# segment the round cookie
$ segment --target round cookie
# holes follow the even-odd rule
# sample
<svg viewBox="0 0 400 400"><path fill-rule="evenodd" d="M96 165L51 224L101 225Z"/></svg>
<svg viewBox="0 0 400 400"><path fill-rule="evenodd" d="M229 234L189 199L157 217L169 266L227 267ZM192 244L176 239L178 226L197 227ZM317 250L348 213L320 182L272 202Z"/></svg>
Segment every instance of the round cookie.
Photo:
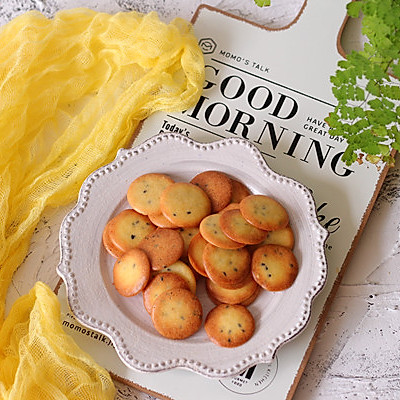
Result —
<svg viewBox="0 0 400 400"><path fill-rule="evenodd" d="M121 212L107 223L103 233L103 242L106 249L110 249L113 245L116 248L115 253L120 255L129 250L138 246L139 244L145 236L155 231L156 227L151 222L148 217L141 214L131 209L128 209Z"/></svg>
<svg viewBox="0 0 400 400"><path fill-rule="evenodd" d="M265 195L249 195L240 202L240 210L244 218L251 224L260 229L269 231L274 230L281 229L287 226L289 221L289 217L285 208L277 201Z"/></svg>
<svg viewBox="0 0 400 400"><path fill-rule="evenodd" d="M153 304L151 316L155 329L163 336L170 339L184 339L194 334L200 329L202 322L202 317L203 313L201 304L197 297L188 290L180 288L174 288L159 295Z"/></svg>
<svg viewBox="0 0 400 400"><path fill-rule="evenodd" d="M187 260L188 256L188 249L191 241L199 232L199 228L197 227L191 227L187 228L178 228L178 231L181 235L183 239L184 243L184 250L181 258L185 260Z"/></svg>
<svg viewBox="0 0 400 400"><path fill-rule="evenodd" d="M160 270L160 272L169 272L178 275L184 279L192 293L195 294L197 285L196 278L191 268L186 264L182 261L178 260L178 261Z"/></svg>
<svg viewBox="0 0 400 400"><path fill-rule="evenodd" d="M143 303L146 310L150 315L155 300L160 294L166 291L174 288L178 288L189 289L189 288L185 280L180 276L174 273L168 272L163 272L155 275L150 281L146 287L143 291Z"/></svg>
<svg viewBox="0 0 400 400"><path fill-rule="evenodd" d="M102 238L103 245L106 251L112 256L116 258L117 258L121 257L124 253L125 252L121 250L110 240L108 232L107 225L103 231Z"/></svg>
<svg viewBox="0 0 400 400"><path fill-rule="evenodd" d="M221 287L229 289L234 289L242 286L244 281L250 272L251 264L251 259L249 251L245 247L238 249L225 249L219 248L208 243L204 248L203 259L205 270L209 278Z"/></svg>
<svg viewBox="0 0 400 400"><path fill-rule="evenodd" d="M230 203L232 194L232 186L231 179L227 175L222 172L209 170L210 171L205 171L195 176L190 182L198 186L205 191L211 201L211 212L215 213L220 211Z"/></svg>
<svg viewBox="0 0 400 400"><path fill-rule="evenodd" d="M162 193L160 201L161 210L165 217L174 224L179 227L193 227L198 226L202 219L211 213L211 203L209 198L204 191L194 184L183 182L179 182L168 186Z"/></svg>
<svg viewBox="0 0 400 400"><path fill-rule="evenodd" d="M241 182L234 179L231 179L232 189L231 203L240 203L240 201L251 194L250 190L242 183Z"/></svg>
<svg viewBox="0 0 400 400"><path fill-rule="evenodd" d="M258 284L256 290L252 293L253 294L239 303L233 303L242 305L246 307L250 305L255 301L259 294L262 289ZM222 302L220 301L209 292L207 292L208 296L212 302L216 305L225 304L230 304L228 303Z"/></svg>
<svg viewBox="0 0 400 400"><path fill-rule="evenodd" d="M231 209L221 213L220 221L220 225L222 230L228 237L237 242L248 244L255 244L259 243L264 240L268 233L268 232L260 229L249 223L242 215L240 210L236 209Z"/></svg>
<svg viewBox="0 0 400 400"><path fill-rule="evenodd" d="M240 207L239 203L231 203L227 205L224 209L219 212L222 213L229 210L238 209L239 211Z"/></svg>
<svg viewBox="0 0 400 400"><path fill-rule="evenodd" d="M162 214L150 214L148 216L151 222L156 226L162 228L169 228L173 229L178 227L170 221Z"/></svg>
<svg viewBox="0 0 400 400"><path fill-rule="evenodd" d="M240 303L242 305L246 307L253 303L257 298L259 294L262 289L258 284L257 287L257 288L251 296L245 300Z"/></svg>
<svg viewBox="0 0 400 400"><path fill-rule="evenodd" d="M211 214L204 218L201 222L199 228L201 234L204 239L215 246L226 249L235 249L240 248L246 246L242 243L239 243L229 238L222 230L220 224L220 214Z"/></svg>
<svg viewBox="0 0 400 400"><path fill-rule="evenodd" d="M138 247L144 251L150 260L151 268L154 270L159 270L174 263L179 260L183 252L184 246L183 240L179 232L173 229L157 228L155 231L144 237L144 239L139 243Z"/></svg>
<svg viewBox="0 0 400 400"><path fill-rule="evenodd" d="M264 289L270 291L280 291L289 288L295 280L298 274L298 265L297 260L291 250L283 246L268 244L259 248L253 253L252 262L252 274L255 281Z"/></svg>
<svg viewBox="0 0 400 400"><path fill-rule="evenodd" d="M207 315L204 326L207 334L211 341L216 344L223 347L236 347L241 345L248 341L253 335L255 328L255 323L254 318L248 309L241 305L233 305L221 304L212 309Z"/></svg>
<svg viewBox="0 0 400 400"><path fill-rule="evenodd" d="M145 253L139 249L132 249L122 255L116 262L113 269L113 282L116 289L122 296L130 297L135 295L144 289L148 282L150 277L150 263Z"/></svg>
<svg viewBox="0 0 400 400"><path fill-rule="evenodd" d="M158 173L149 173L140 176L133 181L130 185L127 192L127 200L131 207L138 212L145 215L153 214L153 215L161 213L160 204L160 198L161 194L165 188L174 183L174 180L167 175Z"/></svg>
<svg viewBox="0 0 400 400"><path fill-rule="evenodd" d="M204 267L203 256L204 249L208 242L202 237L199 232L191 241L189 245L188 252L188 258L191 265L196 272L203 276L208 277Z"/></svg>
<svg viewBox="0 0 400 400"><path fill-rule="evenodd" d="M242 286L236 289L227 289L220 286L216 284L210 279L206 279L206 287L207 293L212 301L218 304L224 303L225 304L242 304L254 296L254 292L258 291L259 286L254 280L250 273L245 280Z"/></svg>
<svg viewBox="0 0 400 400"><path fill-rule="evenodd" d="M266 244L275 244L283 246L293 250L294 244L294 236L292 228L288 225L287 227L273 231L269 231L265 239L260 243L256 245L251 246L250 251L253 251L258 248Z"/></svg>

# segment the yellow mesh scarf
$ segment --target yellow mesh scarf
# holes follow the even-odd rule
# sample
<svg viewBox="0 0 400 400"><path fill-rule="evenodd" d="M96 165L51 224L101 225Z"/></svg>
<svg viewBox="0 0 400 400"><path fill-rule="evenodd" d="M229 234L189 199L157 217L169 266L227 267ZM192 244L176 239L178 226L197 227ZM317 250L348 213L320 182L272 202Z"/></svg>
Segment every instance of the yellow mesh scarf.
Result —
<svg viewBox="0 0 400 400"><path fill-rule="evenodd" d="M179 18L168 24L161 22L155 13L144 15L133 12L110 15L85 9L74 9L60 12L51 21L35 11L25 14L15 19L0 29L0 324L3 319L6 294L14 272L26 256L33 231L45 207L54 207L68 203L76 198L81 184L90 172L113 159L118 149L127 145L140 121L157 110L176 111L187 109L195 104L199 97L204 80L204 67L202 55L189 24ZM102 381L104 386L109 385L107 373L90 361L68 356L76 351L70 341L52 326L58 324L57 303L49 293L50 289L38 283L33 290L13 308L0 330L0 395L6 399L92 399L112 398L109 390L103 390L103 397L91 388L93 381ZM54 386L46 377L59 368L59 379L73 379L69 384L81 383L79 395ZM27 381L42 378L40 395L34 391L30 394ZM58 364L62 353L65 357L65 369ZM49 345L45 346L39 339L44 336ZM81 370L86 373L80 375L69 372ZM19 381L22 373L27 375L25 381Z"/></svg>
<svg viewBox="0 0 400 400"><path fill-rule="evenodd" d="M14 304L0 331L0 346L2 350L2 366L0 370L0 395L2 399L25 400L33 399L38 400L62 399L75 400L89 399L93 400L106 399L114 399L115 389L112 381L107 371L96 365L90 357L78 348L74 341L63 330L60 323L60 307L56 296L44 283L38 282L28 294L18 299Z"/></svg>

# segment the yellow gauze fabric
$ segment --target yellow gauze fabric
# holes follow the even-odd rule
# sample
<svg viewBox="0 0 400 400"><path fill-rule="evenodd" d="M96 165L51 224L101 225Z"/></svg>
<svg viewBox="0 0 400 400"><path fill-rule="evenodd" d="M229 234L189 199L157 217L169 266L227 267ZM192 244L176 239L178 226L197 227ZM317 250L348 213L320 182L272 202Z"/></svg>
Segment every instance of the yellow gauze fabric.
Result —
<svg viewBox="0 0 400 400"><path fill-rule="evenodd" d="M113 159L118 149L128 145L139 122L157 110L176 111L188 109L198 101L204 81L204 61L191 27L185 20L177 19L168 24L161 22L155 13L145 15L133 12L111 15L81 8L58 12L52 20L36 12L29 12L13 20L0 29L0 324L4 317L5 299L13 274L26 255L34 229L45 207L54 207L66 204L76 199L80 186L89 173ZM110 379L92 363L91 369L81 359L67 356L73 351L71 342L50 327L59 325L56 302L40 285L35 287L29 297L21 300L7 319L1 331L0 366L2 394L5 399L103 399L92 394L92 380ZM82 389L78 396L59 388L57 394L45 375L54 373L59 368L59 379L70 380L69 385L88 382L88 389ZM30 377L40 383L41 395L27 393ZM15 370L28 375L24 382L19 380L22 375L14 375ZM58 363L62 354L67 367L60 367ZM50 345L46 346L40 341L43 335ZM80 369L86 373L74 375ZM110 398L105 390L104 398Z"/></svg>
<svg viewBox="0 0 400 400"><path fill-rule="evenodd" d="M1 364L0 373L0 399L25 400L33 399L38 400L63 399L76 400L89 399L93 400L114 399L115 389L107 371L96 365L90 357L80 350L73 340L63 330L60 324L54 322L60 320L60 308L57 298L50 288L38 281L28 294L19 298L14 304L0 331Z"/></svg>

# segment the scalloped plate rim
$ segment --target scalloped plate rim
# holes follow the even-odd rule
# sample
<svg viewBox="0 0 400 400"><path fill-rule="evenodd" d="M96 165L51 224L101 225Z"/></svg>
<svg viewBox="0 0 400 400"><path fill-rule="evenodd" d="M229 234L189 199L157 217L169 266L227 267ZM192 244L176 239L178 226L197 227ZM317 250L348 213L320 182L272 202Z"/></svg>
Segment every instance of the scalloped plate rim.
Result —
<svg viewBox="0 0 400 400"><path fill-rule="evenodd" d="M312 304L315 298L321 291L326 283L327 275L327 265L325 251L325 243L329 235L327 230L319 223L316 213L315 201L310 191L306 186L294 179L277 173L271 169L256 146L245 139L237 138L230 138L218 140L210 143L201 143L180 134L168 133L162 133L153 136L137 146L127 149L119 149L114 160L92 172L82 184L76 204L63 220L60 230L60 261L57 267L57 273L64 281L67 292L67 299L71 310L77 319L82 325L99 332L110 338L120 358L128 367L141 372L156 372L178 368L185 368L211 378L222 378L235 375L260 362L270 363L275 356L278 349L287 342L292 340L302 332L307 326L311 316ZM320 240L319 250L321 259L319 264L325 271L321 270L320 278L309 291L309 295L301 299L306 308L305 316L293 335L281 339L272 344L272 350L267 354L250 354L246 360L240 360L229 368L221 369L209 366L204 363L177 357L150 366L143 360L136 360L126 355L126 345L121 346L119 332L111 324L101 321L103 326L95 325L95 318L83 318L80 309L80 305L76 306L79 299L72 288L74 277L71 278L69 269L69 247L66 237L65 231L69 229L73 220L79 216L81 211L89 200L85 191L108 170L117 171L128 159L153 147L166 140L174 140L183 145L188 145L200 151L210 150L217 151L220 146L244 146L249 149L262 165L264 175L269 174L276 179L282 178L304 190L305 194L312 202L307 218L313 220L319 230Z"/></svg>

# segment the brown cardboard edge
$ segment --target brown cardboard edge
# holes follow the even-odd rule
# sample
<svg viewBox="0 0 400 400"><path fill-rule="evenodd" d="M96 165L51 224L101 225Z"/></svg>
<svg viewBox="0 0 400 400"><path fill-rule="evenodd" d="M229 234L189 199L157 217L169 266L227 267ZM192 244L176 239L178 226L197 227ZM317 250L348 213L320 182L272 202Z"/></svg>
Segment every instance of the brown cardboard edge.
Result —
<svg viewBox="0 0 400 400"><path fill-rule="evenodd" d="M111 372L110 371L110 376L115 380L128 386L134 387L135 388L145 393L162 400L173 400L173 398L166 396L154 391L148 389L130 381L115 374Z"/></svg>
<svg viewBox="0 0 400 400"><path fill-rule="evenodd" d="M319 316L316 328L307 348L300 366L287 395L286 400L292 399L308 362L320 332L326 319L330 307L335 297L340 284L364 229L388 171L390 167L386 165L382 171L368 206L363 216L360 226L343 263L332 288L324 304L323 309ZM301 16L307 4L307 0L305 0L299 12L293 21L284 27L278 28L269 28L265 26L234 15L227 12L206 4L199 5L192 18L191 22L194 23L198 17L201 10L206 9L220 13L234 19L239 20L268 31L281 31L289 28L297 22ZM173 400L173 398L151 390L144 387L109 371L111 377L117 381L137 389L145 393L163 400ZM346 58L346 54L341 44L341 36L350 17L347 14L338 32L337 41L337 50L342 57ZM132 136L130 143L131 145L140 131L144 121L141 121ZM54 291L57 294L63 282L61 277Z"/></svg>

